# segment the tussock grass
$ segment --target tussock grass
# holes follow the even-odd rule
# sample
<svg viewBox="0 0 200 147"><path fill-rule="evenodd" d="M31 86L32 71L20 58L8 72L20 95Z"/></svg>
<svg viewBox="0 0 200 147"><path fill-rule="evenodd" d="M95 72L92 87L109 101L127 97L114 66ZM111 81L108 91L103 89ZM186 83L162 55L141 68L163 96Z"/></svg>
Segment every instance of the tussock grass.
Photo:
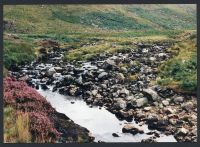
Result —
<svg viewBox="0 0 200 147"><path fill-rule="evenodd" d="M24 113L16 113L14 109L12 107L8 106L6 107L4 107L4 143L17 143L15 142L22 143L27 143L31 142L31 135L29 129L29 118L28 114Z"/></svg>

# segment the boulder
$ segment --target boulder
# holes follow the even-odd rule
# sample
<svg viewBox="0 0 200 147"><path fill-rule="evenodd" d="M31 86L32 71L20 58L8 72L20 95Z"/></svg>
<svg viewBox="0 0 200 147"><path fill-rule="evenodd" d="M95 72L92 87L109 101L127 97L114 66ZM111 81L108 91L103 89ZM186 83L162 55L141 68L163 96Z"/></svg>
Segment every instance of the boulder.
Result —
<svg viewBox="0 0 200 147"><path fill-rule="evenodd" d="M127 124L122 128L122 132L125 133L130 133L134 135L138 134L138 133L142 134L145 132L141 129L137 128L131 124Z"/></svg>
<svg viewBox="0 0 200 147"><path fill-rule="evenodd" d="M173 99L174 103L178 104L183 102L184 100L185 99L181 96L177 96L179 97L174 97Z"/></svg>
<svg viewBox="0 0 200 147"><path fill-rule="evenodd" d="M121 82L123 82L125 79L124 75L122 73L118 73L116 76L116 79Z"/></svg>
<svg viewBox="0 0 200 147"><path fill-rule="evenodd" d="M114 104L114 108L117 109L125 109L127 105L125 101L123 99L120 98L116 100L118 101Z"/></svg>
<svg viewBox="0 0 200 147"><path fill-rule="evenodd" d="M148 104L148 99L144 97L145 98L140 98L136 100L136 105L137 107L141 107L147 104Z"/></svg>
<svg viewBox="0 0 200 147"><path fill-rule="evenodd" d="M130 95L128 94L130 93L129 90L125 89L127 88L122 88L124 89L118 91L118 95L121 97L125 97L124 98Z"/></svg>
<svg viewBox="0 0 200 147"><path fill-rule="evenodd" d="M41 84L41 88L44 90L50 89L45 85L47 84Z"/></svg>
<svg viewBox="0 0 200 147"><path fill-rule="evenodd" d="M158 96L157 92L150 88L146 89L143 89L143 94L150 100L155 101L159 100L159 96Z"/></svg>
<svg viewBox="0 0 200 147"><path fill-rule="evenodd" d="M182 127L182 128L177 129L176 135L182 136L186 136L189 132L189 130L187 130L187 129Z"/></svg>
<svg viewBox="0 0 200 147"><path fill-rule="evenodd" d="M120 72L127 73L127 68L125 67L121 67L120 71L121 70L122 71Z"/></svg>
<svg viewBox="0 0 200 147"><path fill-rule="evenodd" d="M98 75L98 79L102 79L107 77L108 75L108 73L107 72L103 72Z"/></svg>
<svg viewBox="0 0 200 147"><path fill-rule="evenodd" d="M169 105L169 101L165 100L163 100L162 103L164 106L168 106Z"/></svg>
<svg viewBox="0 0 200 147"><path fill-rule="evenodd" d="M187 111L191 111L194 107L194 104L191 102L187 102L181 105L181 107Z"/></svg>
<svg viewBox="0 0 200 147"><path fill-rule="evenodd" d="M115 137L121 137L116 133L112 133L112 136Z"/></svg>
<svg viewBox="0 0 200 147"><path fill-rule="evenodd" d="M102 65L103 70L104 69L111 70L115 67L116 67L116 65L114 61L115 60L111 60L110 59L106 60Z"/></svg>
<svg viewBox="0 0 200 147"><path fill-rule="evenodd" d="M91 92L93 96L96 96L98 94L98 90L92 90L92 92Z"/></svg>
<svg viewBox="0 0 200 147"><path fill-rule="evenodd" d="M56 71L53 67L47 70L47 76L51 76L49 77L53 76L54 73L56 73Z"/></svg>

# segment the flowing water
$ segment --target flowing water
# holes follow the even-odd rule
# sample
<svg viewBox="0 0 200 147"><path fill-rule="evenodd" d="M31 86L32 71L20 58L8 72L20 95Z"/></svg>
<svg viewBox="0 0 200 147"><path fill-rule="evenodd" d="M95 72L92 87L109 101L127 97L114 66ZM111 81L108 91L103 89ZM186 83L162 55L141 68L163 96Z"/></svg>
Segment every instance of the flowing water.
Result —
<svg viewBox="0 0 200 147"><path fill-rule="evenodd" d="M146 125L143 125L142 128L143 129L145 133L143 134L138 134L134 135L127 133L122 133L122 129L124 125L128 123L127 121L122 121L118 120L116 116L108 111L104 108L95 107L91 107L84 102L81 98L78 98L67 96L62 95L56 92L52 92L51 90L45 90L39 89L38 92L48 100L51 104L57 111L66 115L76 123L88 129L92 134L95 138L96 142L100 141L107 142L139 142L143 139L146 139L152 136L150 135L145 134L150 131ZM160 133L160 137L156 139L159 142L176 142L175 138L172 135L168 136L161 134ZM141 128L140 126L133 121L131 123L135 126ZM111 134L116 133L121 137L115 137Z"/></svg>

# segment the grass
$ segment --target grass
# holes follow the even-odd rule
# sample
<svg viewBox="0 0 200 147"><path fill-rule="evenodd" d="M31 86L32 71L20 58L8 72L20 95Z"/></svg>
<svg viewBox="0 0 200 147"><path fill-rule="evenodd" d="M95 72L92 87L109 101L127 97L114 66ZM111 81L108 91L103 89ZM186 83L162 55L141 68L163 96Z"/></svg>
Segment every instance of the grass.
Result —
<svg viewBox="0 0 200 147"><path fill-rule="evenodd" d="M8 106L6 107L4 107L4 143L27 143L31 142L31 135L29 129L29 116L25 113L26 114L20 113L16 113L14 109L12 107Z"/></svg>
<svg viewBox="0 0 200 147"><path fill-rule="evenodd" d="M33 44L27 41L19 40L4 39L3 43L4 47L4 65L7 70L10 66L15 64L16 65L24 63L28 63L33 60L34 60L35 56L34 51Z"/></svg>
<svg viewBox="0 0 200 147"><path fill-rule="evenodd" d="M161 36L153 36L133 37L128 38L120 37L108 37L110 36L104 37L99 37L94 41L92 41L92 38L86 38L82 39L81 44L77 43L75 45L73 50L71 50L65 54L64 60L66 61L81 60L89 60L96 56L96 55L104 52L111 53L122 51L131 50L136 48L137 47L133 44L139 42L153 43L158 42L171 42L175 40L171 39L167 36L163 36L165 35Z"/></svg>
<svg viewBox="0 0 200 147"><path fill-rule="evenodd" d="M161 79L158 80L158 83L164 86L167 86L172 88L176 90L177 91L191 93L196 93L197 87L197 50L196 35L194 32L192 35L186 36L178 42L173 45L169 50L175 53L176 55L171 59L160 66L159 70Z"/></svg>

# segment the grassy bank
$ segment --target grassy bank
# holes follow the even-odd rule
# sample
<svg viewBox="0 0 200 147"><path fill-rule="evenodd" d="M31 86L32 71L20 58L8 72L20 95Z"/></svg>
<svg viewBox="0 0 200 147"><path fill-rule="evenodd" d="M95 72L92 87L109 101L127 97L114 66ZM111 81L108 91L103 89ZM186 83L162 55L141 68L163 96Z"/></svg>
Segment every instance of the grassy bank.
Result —
<svg viewBox="0 0 200 147"><path fill-rule="evenodd" d="M164 86L166 86L170 87L179 92L196 93L197 87L197 37L195 32L193 33L185 34L177 37L180 39L180 40L172 46L169 50L175 53L177 55L173 57L173 58L161 65L159 70L161 79L158 80L158 83Z"/></svg>

